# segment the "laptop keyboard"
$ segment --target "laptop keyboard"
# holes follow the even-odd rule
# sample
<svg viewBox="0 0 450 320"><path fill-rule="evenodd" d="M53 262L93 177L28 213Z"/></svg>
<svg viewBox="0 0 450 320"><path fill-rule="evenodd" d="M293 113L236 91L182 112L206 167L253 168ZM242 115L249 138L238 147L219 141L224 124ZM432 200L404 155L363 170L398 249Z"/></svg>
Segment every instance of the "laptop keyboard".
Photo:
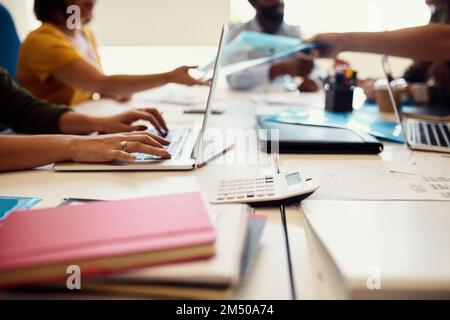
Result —
<svg viewBox="0 0 450 320"><path fill-rule="evenodd" d="M171 155L173 160L179 159L182 153L183 148L190 133L192 129L190 128L176 128L178 129L171 130L165 138L172 142L165 148ZM137 153L136 156L136 161L140 161L161 160L162 158L158 156L141 153ZM156 130L150 128L149 132L155 135L159 135Z"/></svg>
<svg viewBox="0 0 450 320"><path fill-rule="evenodd" d="M408 130L409 140L419 145L427 145L441 147L450 147L450 124L446 123L425 121L416 120L408 119L407 123L408 125Z"/></svg>

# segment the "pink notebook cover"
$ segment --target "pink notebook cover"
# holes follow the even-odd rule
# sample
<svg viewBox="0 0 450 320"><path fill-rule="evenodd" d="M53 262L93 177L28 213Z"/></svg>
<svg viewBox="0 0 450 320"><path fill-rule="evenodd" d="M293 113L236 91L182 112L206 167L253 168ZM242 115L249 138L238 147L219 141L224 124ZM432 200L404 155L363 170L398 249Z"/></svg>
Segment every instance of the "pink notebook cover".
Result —
<svg viewBox="0 0 450 320"><path fill-rule="evenodd" d="M72 261L78 261L126 255L207 244L215 242L215 232L210 222L208 214L199 193L187 193L112 202L100 202L89 204L36 210L32 212L18 211L8 217L0 228L0 273L11 269L43 266Z"/></svg>

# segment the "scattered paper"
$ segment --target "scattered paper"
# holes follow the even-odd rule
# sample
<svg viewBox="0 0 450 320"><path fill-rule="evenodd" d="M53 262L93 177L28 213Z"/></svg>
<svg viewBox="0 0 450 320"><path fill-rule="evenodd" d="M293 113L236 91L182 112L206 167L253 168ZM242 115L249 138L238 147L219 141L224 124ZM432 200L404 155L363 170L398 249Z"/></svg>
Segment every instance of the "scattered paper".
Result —
<svg viewBox="0 0 450 320"><path fill-rule="evenodd" d="M164 88L157 90L151 90L136 94L133 97L132 103L137 104L159 103L166 104L178 105L187 106L206 106L207 99L209 90L209 87L195 87L169 86L169 85Z"/></svg>
<svg viewBox="0 0 450 320"><path fill-rule="evenodd" d="M413 151L405 148L400 153L392 164L390 170L394 172L426 176L444 177L450 178L450 154L442 154L430 152L425 152Z"/></svg>
<svg viewBox="0 0 450 320"><path fill-rule="evenodd" d="M288 161L283 163L284 168L288 167L293 170L297 169L303 172L307 172L315 177L321 187L308 199L321 200L413 200L450 201L450 179L434 176L420 176L408 174L398 173L390 171L390 163L371 161L337 161L333 162L325 161L317 161L310 167L299 167Z"/></svg>

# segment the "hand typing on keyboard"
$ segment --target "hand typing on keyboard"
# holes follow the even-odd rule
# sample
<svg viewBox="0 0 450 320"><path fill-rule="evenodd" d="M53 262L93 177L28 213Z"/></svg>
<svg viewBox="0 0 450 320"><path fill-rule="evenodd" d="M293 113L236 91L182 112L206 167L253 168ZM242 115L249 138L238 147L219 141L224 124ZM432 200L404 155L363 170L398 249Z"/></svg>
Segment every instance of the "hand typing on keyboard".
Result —
<svg viewBox="0 0 450 320"><path fill-rule="evenodd" d="M170 141L169 145L165 147L168 152L171 156L171 159L179 159L183 150L183 148L191 130L190 128L178 128L167 132L166 139ZM141 153L137 155L137 161L141 161L162 160L162 158L158 156ZM147 130L151 133L155 132L154 128Z"/></svg>
<svg viewBox="0 0 450 320"><path fill-rule="evenodd" d="M150 122L155 129L154 133L163 137L167 135L168 129L166 124L159 111L153 108L146 108L144 109L133 109L113 116L101 118L94 118L96 126L96 130L103 133L129 132L146 130L146 126L135 125L136 121L144 120Z"/></svg>

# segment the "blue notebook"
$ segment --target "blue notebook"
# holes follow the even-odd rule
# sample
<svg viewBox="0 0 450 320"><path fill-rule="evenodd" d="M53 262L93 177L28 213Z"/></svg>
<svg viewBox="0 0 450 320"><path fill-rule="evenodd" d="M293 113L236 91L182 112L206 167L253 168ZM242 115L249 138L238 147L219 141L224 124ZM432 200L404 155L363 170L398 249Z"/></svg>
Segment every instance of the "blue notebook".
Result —
<svg viewBox="0 0 450 320"><path fill-rule="evenodd" d="M24 197L10 197L0 196L0 222L6 218L11 212L18 210L23 210L30 209L43 199Z"/></svg>

